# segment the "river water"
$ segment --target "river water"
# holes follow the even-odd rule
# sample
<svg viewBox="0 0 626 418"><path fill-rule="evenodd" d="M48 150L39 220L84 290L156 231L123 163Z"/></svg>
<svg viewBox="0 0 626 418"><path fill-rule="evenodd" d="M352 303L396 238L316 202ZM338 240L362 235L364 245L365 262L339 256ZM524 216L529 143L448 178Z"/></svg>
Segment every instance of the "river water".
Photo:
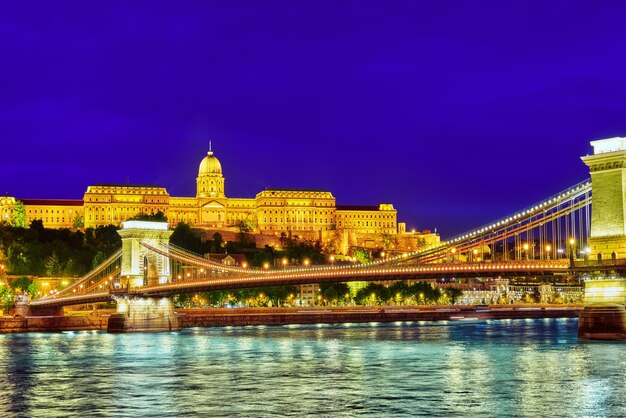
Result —
<svg viewBox="0 0 626 418"><path fill-rule="evenodd" d="M111 335L101 332L40 333L0 335L0 416L84 417L89 416L138 417L145 416L235 416L239 417L316 416L339 417L366 416L396 417L417 416L626 416L626 345L619 343L587 343L577 340L577 319L548 319L387 324L349 324L339 325L189 329L179 333Z"/></svg>

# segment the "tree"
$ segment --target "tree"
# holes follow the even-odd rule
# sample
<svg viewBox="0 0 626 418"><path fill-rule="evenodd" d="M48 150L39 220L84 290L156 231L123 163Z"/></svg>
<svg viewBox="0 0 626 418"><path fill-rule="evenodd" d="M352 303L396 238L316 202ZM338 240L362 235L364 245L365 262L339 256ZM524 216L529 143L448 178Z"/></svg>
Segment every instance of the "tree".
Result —
<svg viewBox="0 0 626 418"><path fill-rule="evenodd" d="M223 237L222 236L219 232L215 232L213 235L213 242L214 248L216 253L222 252L223 241Z"/></svg>
<svg viewBox="0 0 626 418"><path fill-rule="evenodd" d="M445 293L447 297L451 302L453 304L455 304L458 299L462 296L463 292L463 290L459 288L452 287L445 289Z"/></svg>
<svg viewBox="0 0 626 418"><path fill-rule="evenodd" d="M32 283L33 283L32 279L29 278L25 276L23 276L11 282L10 287L12 290L19 293L27 291Z"/></svg>
<svg viewBox="0 0 626 418"><path fill-rule="evenodd" d="M141 212L134 216L128 219L129 220L150 221L163 222L167 222L167 218L164 213L159 210L155 213L147 213Z"/></svg>
<svg viewBox="0 0 626 418"><path fill-rule="evenodd" d="M117 228L113 225L108 225L106 226L98 226L95 230L95 238L98 246L107 254L112 254L122 246L120 234L119 236Z"/></svg>
<svg viewBox="0 0 626 418"><path fill-rule="evenodd" d="M56 252L53 252L51 256L47 257L44 264L45 266L45 271L48 276L57 276L61 275L62 271L63 270Z"/></svg>
<svg viewBox="0 0 626 418"><path fill-rule="evenodd" d="M22 228L26 228L26 212L25 207L22 201L17 201L13 209L11 221L11 225L15 227Z"/></svg>
<svg viewBox="0 0 626 418"><path fill-rule="evenodd" d="M366 250L357 248L353 250L353 255L359 263L364 264L368 263L372 261L372 256L370 252Z"/></svg>
<svg viewBox="0 0 626 418"><path fill-rule="evenodd" d="M247 218L243 220L238 220L236 223L236 227L239 229L240 241L243 244L246 238L246 234L248 234L252 232L256 227L256 223L251 219Z"/></svg>
<svg viewBox="0 0 626 418"><path fill-rule="evenodd" d="M190 226L184 222L180 222L176 227L170 237L169 242L175 245L195 253L198 254L202 254L204 252L202 243L199 237L195 234Z"/></svg>
<svg viewBox="0 0 626 418"><path fill-rule="evenodd" d="M100 251L98 251L94 257L91 264L92 268L93 269L94 269L105 261L107 257L106 256L104 252Z"/></svg>
<svg viewBox="0 0 626 418"><path fill-rule="evenodd" d="M0 308L5 311L9 310L15 306L15 297L14 293L10 288L6 287L0 287Z"/></svg>
<svg viewBox="0 0 626 418"><path fill-rule="evenodd" d="M36 233L40 233L44 231L44 227L43 222L41 219L34 219L36 220L31 221L29 228L32 230L38 232Z"/></svg>
<svg viewBox="0 0 626 418"><path fill-rule="evenodd" d="M329 287L323 294L324 299L329 303L331 304L335 304L337 302L338 296L337 292L334 287Z"/></svg>
<svg viewBox="0 0 626 418"><path fill-rule="evenodd" d="M84 228L84 218L82 217L77 213L72 223L72 227L76 229L80 229Z"/></svg>
<svg viewBox="0 0 626 418"><path fill-rule="evenodd" d="M413 296L415 300L418 304L433 304L437 302L442 295L440 289L436 287L430 282L420 281L422 282L417 282L410 286L410 292Z"/></svg>

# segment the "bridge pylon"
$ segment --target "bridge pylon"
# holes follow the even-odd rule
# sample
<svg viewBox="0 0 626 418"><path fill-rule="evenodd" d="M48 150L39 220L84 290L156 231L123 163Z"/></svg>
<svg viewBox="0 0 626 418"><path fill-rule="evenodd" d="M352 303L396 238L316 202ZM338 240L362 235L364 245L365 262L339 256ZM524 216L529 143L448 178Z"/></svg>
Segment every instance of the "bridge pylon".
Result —
<svg viewBox="0 0 626 418"><path fill-rule="evenodd" d="M121 278L126 281L127 293L114 296L117 306L117 313L110 316L107 328L109 332L153 332L179 330L183 327L180 317L175 313L172 301L168 298L154 298L138 295L134 291L144 286L170 282L171 278L170 259L164 255L149 250L141 244L142 242L150 246L158 248L162 243L168 243L173 231L169 230L167 222L137 221L128 221L123 223L123 229L119 231L122 241Z"/></svg>
<svg viewBox="0 0 626 418"><path fill-rule="evenodd" d="M590 142L594 150L593 155L582 157L583 162L589 167L592 184L592 197L591 228L589 240L590 252L590 258L602 261L620 258L626 258L626 138L612 138Z"/></svg>
<svg viewBox="0 0 626 418"><path fill-rule="evenodd" d="M139 221L132 220L123 223L123 229L118 231L122 241L122 248L121 277L127 281L130 289L147 285L170 282L171 278L171 271L169 259L165 256L148 250L140 243L144 242L154 247L159 247L161 243L168 243L173 231L169 230L167 222Z"/></svg>
<svg viewBox="0 0 626 418"><path fill-rule="evenodd" d="M585 308L580 314L578 331L579 337L589 339L621 340L626 339L626 279L609 272L609 268L614 269L620 264L618 259L626 258L626 138L615 137L591 142L594 151L593 155L582 157L583 162L589 167L592 182L591 221L591 229L588 241L590 249L590 258L598 261L599 277L585 280ZM610 260L611 264L605 263Z"/></svg>

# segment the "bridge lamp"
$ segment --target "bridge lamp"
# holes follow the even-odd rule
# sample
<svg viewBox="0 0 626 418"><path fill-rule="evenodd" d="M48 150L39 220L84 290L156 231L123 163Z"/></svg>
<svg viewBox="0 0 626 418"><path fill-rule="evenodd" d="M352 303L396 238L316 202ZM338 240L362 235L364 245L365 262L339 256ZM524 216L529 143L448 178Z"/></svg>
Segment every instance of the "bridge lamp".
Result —
<svg viewBox="0 0 626 418"><path fill-rule="evenodd" d="M529 244L528 243L524 243L523 246L523 248L526 252L529 248Z"/></svg>
<svg viewBox="0 0 626 418"><path fill-rule="evenodd" d="M382 251L380 255L382 259L383 257L384 259L385 255L386 255L384 251Z"/></svg>
<svg viewBox="0 0 626 418"><path fill-rule="evenodd" d="M263 264L263 268L266 269L270 268L269 267L269 263L268 262L264 262Z"/></svg>
<svg viewBox="0 0 626 418"><path fill-rule="evenodd" d="M332 254L329 258L330 262L334 264L335 258L334 254L333 256Z"/></svg>
<svg viewBox="0 0 626 418"><path fill-rule="evenodd" d="M248 266L247 262L243 262L242 265L243 268L247 268Z"/></svg>
<svg viewBox="0 0 626 418"><path fill-rule="evenodd" d="M551 245L546 245L545 248L546 251L549 252L551 251Z"/></svg>
<svg viewBox="0 0 626 418"><path fill-rule="evenodd" d="M307 266L308 267L310 263L309 259L305 259L303 260L304 266Z"/></svg>
<svg viewBox="0 0 626 418"><path fill-rule="evenodd" d="M574 238L570 238L569 240L569 244L572 246L574 245L576 241L575 240Z"/></svg>
<svg viewBox="0 0 626 418"><path fill-rule="evenodd" d="M287 258L283 258L281 261L281 262L283 266L283 267L287 265L288 261Z"/></svg>

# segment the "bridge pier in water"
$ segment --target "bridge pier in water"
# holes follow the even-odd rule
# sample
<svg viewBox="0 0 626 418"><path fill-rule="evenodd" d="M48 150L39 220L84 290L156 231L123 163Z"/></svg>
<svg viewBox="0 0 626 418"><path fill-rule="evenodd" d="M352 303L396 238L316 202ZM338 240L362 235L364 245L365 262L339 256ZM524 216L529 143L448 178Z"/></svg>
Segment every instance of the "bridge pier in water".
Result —
<svg viewBox="0 0 626 418"><path fill-rule="evenodd" d="M179 315L174 312L174 306L171 299L165 297L159 298L124 296L115 298L117 305L117 313L112 315L109 319L107 331L111 333L144 332L178 331L182 329L182 321Z"/></svg>
<svg viewBox="0 0 626 418"><path fill-rule="evenodd" d="M611 274L609 269L619 268L621 259L626 258L626 138L612 138L590 142L594 150L594 155L582 157L583 162L589 167L592 183L591 233L589 238L590 258L598 262L600 271L610 276L585 281L585 309L580 313L578 334L580 338L590 339L619 340L626 339L626 279ZM612 263L612 267L604 264Z"/></svg>
<svg viewBox="0 0 626 418"><path fill-rule="evenodd" d="M122 241L122 253L121 276L126 282L126 288L130 294L114 296L117 306L117 313L111 316L107 328L108 332L152 332L181 330L182 322L175 312L172 301L165 297L157 298L131 295L134 290L150 284L165 283L171 280L170 260L165 256L148 251L141 242L157 247L163 243L167 244L172 233L166 222L140 221L128 221L123 223L123 229L119 231Z"/></svg>

